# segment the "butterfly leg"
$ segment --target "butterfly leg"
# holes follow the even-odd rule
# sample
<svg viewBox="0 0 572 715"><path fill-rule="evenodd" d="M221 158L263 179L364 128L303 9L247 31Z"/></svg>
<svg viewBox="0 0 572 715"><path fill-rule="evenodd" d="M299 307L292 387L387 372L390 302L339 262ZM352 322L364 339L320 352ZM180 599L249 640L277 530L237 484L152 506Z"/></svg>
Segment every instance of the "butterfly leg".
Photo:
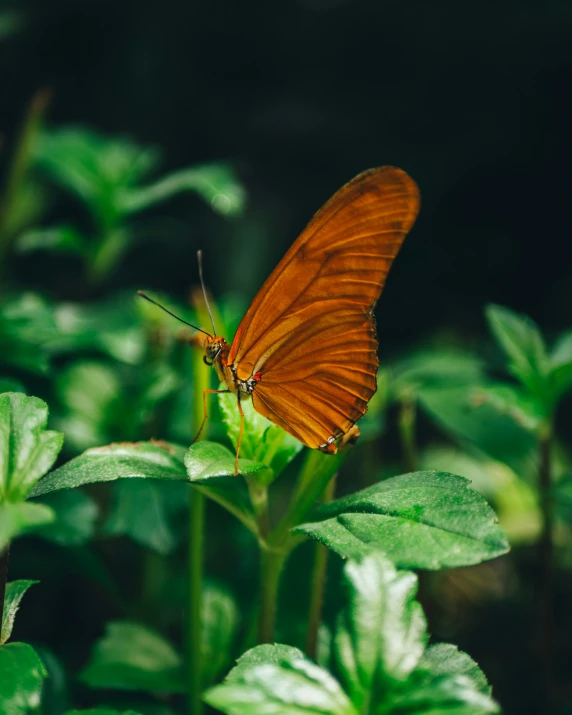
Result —
<svg viewBox="0 0 572 715"><path fill-rule="evenodd" d="M207 409L207 405L206 398L207 394L220 394L229 393L230 389L222 390L204 389L203 392L203 402L204 414L202 422L198 431L191 444L194 444L199 438L208 417Z"/></svg>
<svg viewBox="0 0 572 715"><path fill-rule="evenodd" d="M237 446L235 461L235 469L234 476L238 476L238 464L239 456L243 434L244 429L245 417L241 404L240 391L237 394L237 402L238 408L240 415L240 423L239 436Z"/></svg>

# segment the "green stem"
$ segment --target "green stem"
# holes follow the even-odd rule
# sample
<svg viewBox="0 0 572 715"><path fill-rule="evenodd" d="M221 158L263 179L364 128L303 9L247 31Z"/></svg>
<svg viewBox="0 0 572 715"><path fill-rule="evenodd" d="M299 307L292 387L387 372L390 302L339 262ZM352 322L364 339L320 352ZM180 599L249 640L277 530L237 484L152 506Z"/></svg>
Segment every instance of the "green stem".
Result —
<svg viewBox="0 0 572 715"><path fill-rule="evenodd" d="M553 504L551 492L552 484L551 448L552 442L552 424L548 423L541 432L539 446L539 485L542 519L542 528L539 549L541 576L539 606L539 623L541 631L541 644L542 668L546 701L544 712L548 714L554 712L555 706L554 665L555 636L553 612L554 604L553 584L554 578L553 545L553 529L554 519Z"/></svg>
<svg viewBox="0 0 572 715"><path fill-rule="evenodd" d="M201 640L201 617L203 570L204 533L205 511L205 497L194 489L190 495L189 526L189 604L187 641L188 647L188 671L187 675L188 691L188 712L192 715L199 715L203 712L202 696L202 674L203 670Z"/></svg>
<svg viewBox="0 0 572 715"><path fill-rule="evenodd" d="M280 577L286 558L287 554L262 548L260 554L260 596L259 629L258 640L259 644L266 643L274 643L274 638Z"/></svg>
<svg viewBox="0 0 572 715"><path fill-rule="evenodd" d="M0 555L0 626L1 626L3 618L7 579L9 558L9 552L10 548L8 543Z"/></svg>
<svg viewBox="0 0 572 715"><path fill-rule="evenodd" d="M310 510L323 493L327 485L337 472L341 463L346 456L346 447L335 455L326 455L316 450L308 450L304 464L302 468L288 508L285 515L269 537L269 542L276 547L282 547L289 534L290 529L302 522Z"/></svg>
<svg viewBox="0 0 572 715"><path fill-rule="evenodd" d="M96 286L105 280L116 264L117 264L128 247L129 237L127 230L119 227L120 217L116 217L112 223L108 226L103 225L99 227L100 237L96 248L88 266L86 278L88 283L92 286Z"/></svg>
<svg viewBox="0 0 572 715"><path fill-rule="evenodd" d="M187 644L187 702L189 715L199 715L203 712L202 693L202 676L203 672L202 653L202 630L201 625L204 547L205 495L193 488L190 495L188 544L189 572L189 603L186 640ZM193 430L197 430L202 421L204 409L202 392L210 387L210 372L203 363L201 349L196 345L193 349L193 371L195 387L193 398ZM206 437L210 426L206 423L201 436ZM200 315L200 306L196 305L198 310Z"/></svg>
<svg viewBox="0 0 572 715"><path fill-rule="evenodd" d="M413 396L409 395L404 395L400 401L399 418L398 422L399 426L399 431L405 467L408 472L414 472L417 467L416 440L415 434L416 430L416 406Z"/></svg>
<svg viewBox="0 0 572 715"><path fill-rule="evenodd" d="M309 657L316 661L317 651L319 626L322 618L322 610L326 580L328 558L329 550L322 544L317 542L315 546L315 552L312 576L312 587L311 591L306 642L306 652ZM329 483L323 493L321 500L323 504L330 501L334 498L336 477L334 476Z"/></svg>

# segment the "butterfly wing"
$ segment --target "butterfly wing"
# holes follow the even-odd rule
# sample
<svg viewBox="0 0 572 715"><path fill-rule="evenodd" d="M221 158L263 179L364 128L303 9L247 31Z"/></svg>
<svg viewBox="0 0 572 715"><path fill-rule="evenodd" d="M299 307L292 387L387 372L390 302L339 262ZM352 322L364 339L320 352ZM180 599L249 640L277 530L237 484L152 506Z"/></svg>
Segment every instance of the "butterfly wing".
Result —
<svg viewBox="0 0 572 715"><path fill-rule="evenodd" d="M391 167L383 167L363 172L337 192L313 218L266 281L242 319L231 347L227 363L234 366L238 380L247 380L255 375L256 385L252 395L254 407L263 415L310 447L335 451L334 440L346 432L367 411L367 403L376 390L377 345L373 308L382 291L388 271L419 210L419 193L416 185L404 171Z"/></svg>

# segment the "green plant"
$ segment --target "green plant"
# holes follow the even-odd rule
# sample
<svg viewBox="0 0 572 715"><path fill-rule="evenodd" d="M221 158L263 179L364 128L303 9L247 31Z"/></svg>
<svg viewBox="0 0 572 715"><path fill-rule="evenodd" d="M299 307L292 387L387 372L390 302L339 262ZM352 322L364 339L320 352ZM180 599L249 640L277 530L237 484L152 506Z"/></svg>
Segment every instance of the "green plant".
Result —
<svg viewBox="0 0 572 715"><path fill-rule="evenodd" d="M258 643L273 642L280 576L291 551L310 536L352 561L356 579L408 582L412 599L413 577L398 572L370 554L383 553L399 568L441 568L472 564L506 553L507 543L489 507L462 477L436 472L421 472L388 479L364 490L313 509L314 504L334 476L347 454L332 457L309 451L299 469L298 476L283 516L276 521L270 517L270 487L300 450L300 445L278 428L270 425L251 409L247 411L247 430L243 444L239 478L233 478L234 456L225 446L211 442L196 443L188 451L175 445L148 442L126 443L90 449L53 471L21 496L35 498L96 482L130 479L190 483L194 495L200 494L224 507L252 533L259 545L260 569ZM109 631L96 649L82 677L91 687L145 690L178 694L186 689L184 658L157 634L134 622L111 623ZM220 627L199 634L192 628L187 652L216 652L211 639L229 645L237 617L230 616L222 633ZM420 625L419 639L400 678L413 678L413 682L430 682L435 665L431 658L413 672L421 655L420 644L424 639L420 606L410 604ZM383 712L392 699L374 697L375 690L346 701L347 712ZM458 712L495 712L496 705L484 696L473 705L465 705L471 698L461 685L458 697L465 709ZM226 396L221 396L221 404L231 440L236 439L238 428L237 414ZM226 662L224 653L217 669L205 657L199 688L209 685ZM203 599L204 607L233 611L232 602L219 594L215 598ZM365 608L395 608L378 593L371 593ZM4 398L12 404L35 399L10 395ZM240 712L226 697L225 712ZM313 616L308 627L318 629L321 619ZM261 651L267 654L269 664L275 663L275 651ZM43 509L39 504L23 502L25 506ZM208 698L229 690L225 685ZM321 589L320 574L312 588ZM320 712L339 712L324 705ZM454 670L445 672L455 681ZM306 667L297 662L295 670ZM373 665L372 673L382 667Z"/></svg>

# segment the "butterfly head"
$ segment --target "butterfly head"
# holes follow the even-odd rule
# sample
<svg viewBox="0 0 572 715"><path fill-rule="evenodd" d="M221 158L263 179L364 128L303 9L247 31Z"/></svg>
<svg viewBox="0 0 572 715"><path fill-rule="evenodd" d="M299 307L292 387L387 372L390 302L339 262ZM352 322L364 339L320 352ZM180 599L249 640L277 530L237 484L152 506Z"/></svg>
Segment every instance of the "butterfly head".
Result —
<svg viewBox="0 0 572 715"><path fill-rule="evenodd" d="M207 336L204 347L205 353L203 357L203 361L207 366L212 366L219 356L223 355L229 351L229 347L225 338L213 336L215 337Z"/></svg>

